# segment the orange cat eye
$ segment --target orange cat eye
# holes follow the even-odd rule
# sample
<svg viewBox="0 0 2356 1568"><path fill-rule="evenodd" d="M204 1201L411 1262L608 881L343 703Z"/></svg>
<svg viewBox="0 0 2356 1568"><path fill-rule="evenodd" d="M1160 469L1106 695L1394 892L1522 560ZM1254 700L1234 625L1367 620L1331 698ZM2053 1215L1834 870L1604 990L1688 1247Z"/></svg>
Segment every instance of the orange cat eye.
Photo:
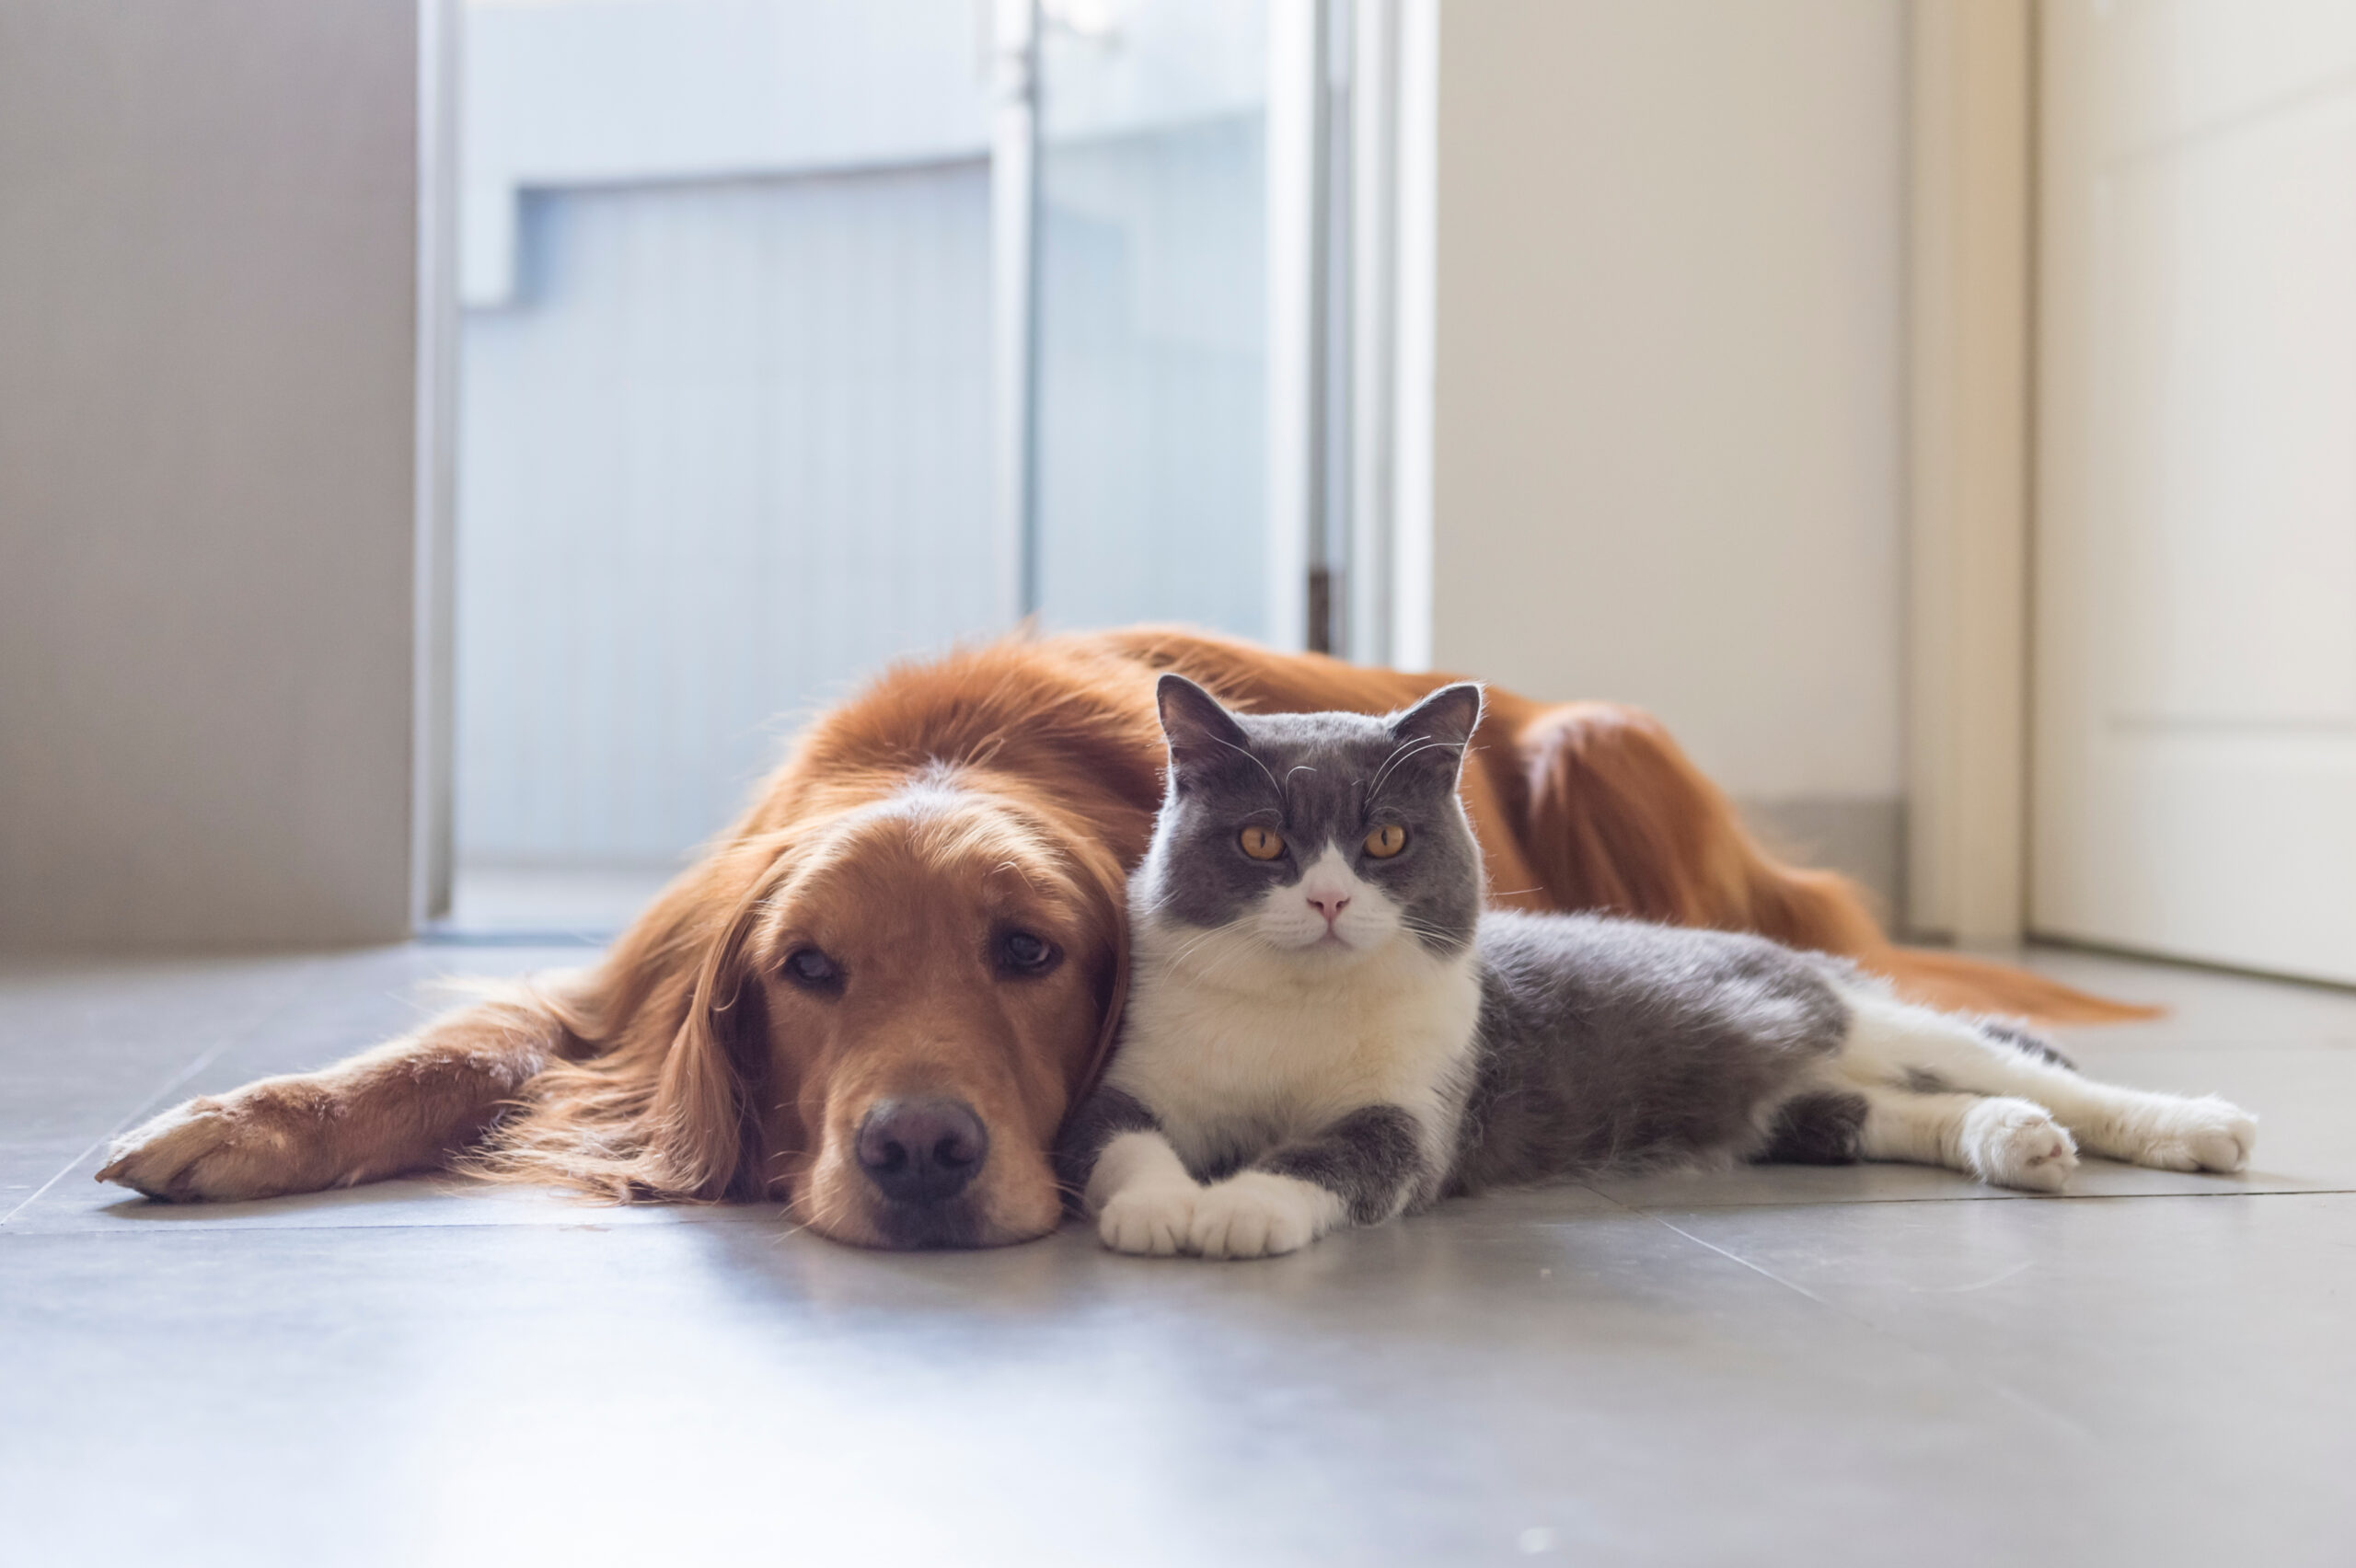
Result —
<svg viewBox="0 0 2356 1568"><path fill-rule="evenodd" d="M1280 836L1269 830L1259 826L1250 826L1243 829L1240 836L1241 846L1247 856L1258 860L1272 860L1283 852L1284 843Z"/></svg>
<svg viewBox="0 0 2356 1568"><path fill-rule="evenodd" d="M1397 824L1385 824L1370 832L1363 843L1369 856L1385 859L1397 855L1404 847L1407 836L1404 827Z"/></svg>

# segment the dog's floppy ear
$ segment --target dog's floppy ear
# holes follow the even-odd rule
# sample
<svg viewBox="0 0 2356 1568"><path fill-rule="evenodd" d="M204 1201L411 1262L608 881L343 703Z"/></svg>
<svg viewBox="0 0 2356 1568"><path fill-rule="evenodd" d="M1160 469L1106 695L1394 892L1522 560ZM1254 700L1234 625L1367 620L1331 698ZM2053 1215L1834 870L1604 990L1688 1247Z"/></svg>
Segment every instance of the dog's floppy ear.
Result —
<svg viewBox="0 0 2356 1568"><path fill-rule="evenodd" d="M1099 846L1088 842L1079 855L1080 870L1090 884L1091 914L1109 934L1109 971L1099 977L1095 989L1099 1013L1098 1032L1080 1076L1071 1084L1065 1116L1077 1109L1102 1078L1115 1043L1126 1001L1131 957L1126 901L1126 877L1115 858Z"/></svg>
<svg viewBox="0 0 2356 1568"><path fill-rule="evenodd" d="M757 1197L764 1160L754 1092L761 1070L766 1021L760 986L746 983L748 937L764 903L782 876L782 858L739 899L727 922L704 954L684 1018L662 1065L648 1121L648 1155L665 1193L710 1200Z"/></svg>
<svg viewBox="0 0 2356 1568"><path fill-rule="evenodd" d="M1161 725L1170 748L1173 785L1189 773L1199 773L1227 765L1249 751L1247 736L1230 713L1208 691L1181 674L1164 673L1157 685L1157 701Z"/></svg>

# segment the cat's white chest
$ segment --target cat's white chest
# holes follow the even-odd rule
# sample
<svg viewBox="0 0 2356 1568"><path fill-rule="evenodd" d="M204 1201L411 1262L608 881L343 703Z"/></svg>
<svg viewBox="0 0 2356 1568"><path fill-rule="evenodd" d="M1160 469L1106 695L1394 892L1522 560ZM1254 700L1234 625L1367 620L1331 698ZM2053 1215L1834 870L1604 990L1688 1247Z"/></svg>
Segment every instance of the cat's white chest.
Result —
<svg viewBox="0 0 2356 1568"><path fill-rule="evenodd" d="M1316 982L1248 986L1195 981L1158 956L1149 940L1135 965L1123 1039L1107 1080L1151 1106L1179 1151L1192 1160L1316 1133L1354 1110L1377 1103L1399 1104L1433 1130L1443 1124L1469 1069L1481 998L1472 954L1439 959L1412 942Z"/></svg>

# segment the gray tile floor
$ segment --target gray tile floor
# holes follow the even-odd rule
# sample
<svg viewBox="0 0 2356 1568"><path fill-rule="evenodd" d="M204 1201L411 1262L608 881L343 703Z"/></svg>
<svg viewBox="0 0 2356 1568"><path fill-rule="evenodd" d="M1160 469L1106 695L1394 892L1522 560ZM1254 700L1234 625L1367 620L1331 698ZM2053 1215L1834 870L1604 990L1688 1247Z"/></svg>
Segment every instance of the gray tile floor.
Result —
<svg viewBox="0 0 2356 1568"><path fill-rule="evenodd" d="M2175 1006L2169 1020L2073 1037L2089 1068L2137 1085L2223 1092L2262 1114L2257 1169L2236 1180L2088 1165L2068 1198L2021 1198L1911 1168L1763 1169L1494 1196L1262 1264L1112 1259L1080 1233L989 1254L881 1256L786 1232L771 1210L618 1210L431 1181L215 1209L153 1206L89 1181L106 1134L177 1098L330 1059L419 1016L421 981L579 961L583 950L417 948L236 963L0 965L0 1562L277 1563L868 1562L1071 1563L1584 1562L1611 1563L2356 1563L2356 996L2049 951L2032 962L2067 978Z"/></svg>

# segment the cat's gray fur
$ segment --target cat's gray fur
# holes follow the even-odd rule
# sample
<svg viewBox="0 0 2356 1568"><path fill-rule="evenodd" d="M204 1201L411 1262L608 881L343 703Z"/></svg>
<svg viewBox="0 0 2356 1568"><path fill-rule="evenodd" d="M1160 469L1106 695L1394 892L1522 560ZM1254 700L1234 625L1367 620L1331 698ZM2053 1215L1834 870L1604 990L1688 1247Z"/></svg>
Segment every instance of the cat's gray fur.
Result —
<svg viewBox="0 0 2356 1568"><path fill-rule="evenodd" d="M1588 915L1533 915L1499 911L1485 916L1478 928L1483 974L1480 1078L1465 1112L1453 1188L1470 1191L1570 1173L1683 1161L1706 1153L1773 1153L1769 1115L1812 1082L1810 1069L1838 1053L1850 1018L1830 962L1749 935L1665 927Z"/></svg>

